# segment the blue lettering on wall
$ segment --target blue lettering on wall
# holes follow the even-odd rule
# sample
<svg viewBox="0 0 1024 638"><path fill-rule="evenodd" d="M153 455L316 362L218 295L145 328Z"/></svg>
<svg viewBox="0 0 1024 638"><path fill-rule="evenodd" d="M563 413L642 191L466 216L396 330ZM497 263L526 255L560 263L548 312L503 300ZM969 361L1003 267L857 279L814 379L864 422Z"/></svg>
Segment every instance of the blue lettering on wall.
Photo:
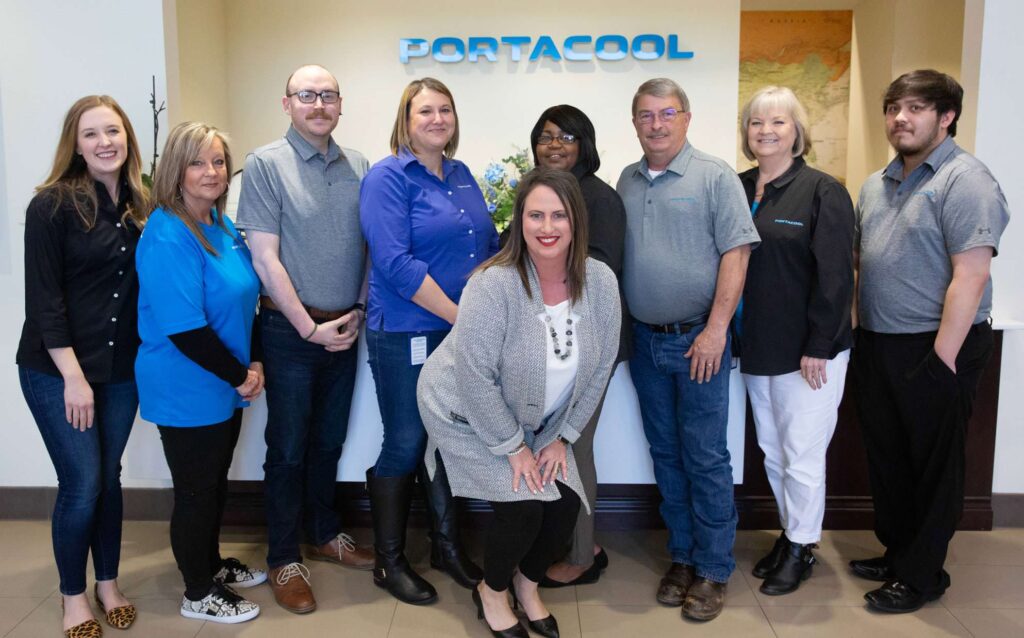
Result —
<svg viewBox="0 0 1024 638"><path fill-rule="evenodd" d="M694 51L680 49L679 34L662 35L647 33L636 35L631 39L619 34L606 34L595 37L588 35L573 35L566 37L560 48L550 35L541 35L535 41L530 36L475 36L465 39L449 36L437 37L433 41L423 38L400 38L399 43L399 59L402 64L407 64L414 59L431 57L435 61L444 63L473 62L497 62L499 54L507 54L511 61L519 63L527 53L530 63L545 57L558 63L563 59L572 62L599 60L606 61L619 61L631 56L638 61L693 59Z"/></svg>

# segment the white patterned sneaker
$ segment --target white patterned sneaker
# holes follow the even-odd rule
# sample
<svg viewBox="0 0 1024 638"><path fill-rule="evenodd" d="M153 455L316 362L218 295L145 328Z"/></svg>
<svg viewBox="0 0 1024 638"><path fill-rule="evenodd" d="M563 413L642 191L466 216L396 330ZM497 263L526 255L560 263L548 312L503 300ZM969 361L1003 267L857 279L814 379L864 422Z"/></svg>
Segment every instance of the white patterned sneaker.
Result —
<svg viewBox="0 0 1024 638"><path fill-rule="evenodd" d="M259 605L241 597L230 588L219 583L215 583L209 594L200 601L192 601L185 597L182 598L180 613L183 617L220 623L233 624L247 621L259 615L260 611Z"/></svg>
<svg viewBox="0 0 1024 638"><path fill-rule="evenodd" d="M213 580L218 583L239 588L248 588L264 583L267 579L267 574L263 570L249 567L235 558L228 558L222 561L221 569L214 575Z"/></svg>

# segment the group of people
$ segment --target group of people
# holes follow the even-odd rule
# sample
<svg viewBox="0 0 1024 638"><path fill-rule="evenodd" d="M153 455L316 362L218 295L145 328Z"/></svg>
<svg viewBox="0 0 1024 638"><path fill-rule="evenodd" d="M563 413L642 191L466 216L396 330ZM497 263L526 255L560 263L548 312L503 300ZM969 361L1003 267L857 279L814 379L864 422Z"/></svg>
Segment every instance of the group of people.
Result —
<svg viewBox="0 0 1024 638"><path fill-rule="evenodd" d="M233 161L226 134L205 123L183 123L171 130L150 190L143 185L138 145L127 116L109 96L82 97L68 112L50 175L29 205L26 223L26 320L17 357L23 391L57 471L59 485L52 526L67 637L102 635L86 594L86 561L93 555L96 603L111 627L128 628L136 610L117 587L121 524L120 460L136 413L157 425L174 486L171 546L185 585L182 616L235 624L258 616L260 607L234 591L269 581L278 605L300 615L317 607L299 543L308 543L307 558L372 571L373 582L406 604L431 604L439 595L405 558L406 528L415 484L421 484L430 513L431 565L471 591L480 617L494 636L527 636L513 609L521 605L533 633L557 638L558 624L540 597L540 588L593 583L608 565L607 553L594 541L595 472L592 441L610 378L618 362L629 361L669 533L669 566L654 596L692 620L711 620L722 612L737 522L726 437L730 370L739 359L783 533L753 569L768 596L790 593L811 575L825 508L825 462L851 354L883 557L851 561L853 573L885 583L866 595L869 605L884 612L914 611L950 586L942 564L962 507L964 429L992 343L990 263L1008 219L1007 204L989 170L953 142L963 91L951 77L928 69L903 75L889 86L882 105L895 160L865 183L856 209L842 184L804 162L811 146L806 112L790 89L766 86L743 107L740 124L743 152L758 165L741 174L686 141L692 110L682 87L666 77L643 82L632 100L632 119L644 156L623 170L615 190L594 175L600 166L593 124L579 108L563 104L543 111L529 137L536 167L519 181L508 234L498 238L480 189L466 165L456 159L460 123L453 95L433 77L411 81L399 101L388 156L376 164L332 139L343 101L336 77L310 64L288 77L282 104L292 123L282 138L247 155L235 223L223 213ZM268 535L267 571L221 555L218 540L230 465L245 407L265 390L268 410L264 485ZM336 471L347 431L362 330L385 431L380 454L366 475L373 519L374 547L361 547L342 530L334 504ZM495 514L486 533L482 568L462 549L458 497L488 500Z"/></svg>

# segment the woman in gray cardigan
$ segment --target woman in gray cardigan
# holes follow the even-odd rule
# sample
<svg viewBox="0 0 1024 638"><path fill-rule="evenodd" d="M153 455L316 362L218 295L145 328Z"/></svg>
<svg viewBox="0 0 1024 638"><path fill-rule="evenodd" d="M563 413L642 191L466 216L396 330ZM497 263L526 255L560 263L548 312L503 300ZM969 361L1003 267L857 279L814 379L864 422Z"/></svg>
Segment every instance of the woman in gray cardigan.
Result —
<svg viewBox="0 0 1024 638"><path fill-rule="evenodd" d="M464 290L453 331L425 363L418 384L419 408L429 436L425 462L432 473L435 448L441 452L453 494L489 500L495 513L485 547L484 580L472 596L494 636L527 636L509 607L506 592L510 581L533 629L544 636L558 636L557 624L538 596L538 583L564 550L581 504L589 510L571 449L599 403L616 358L621 317L616 276L603 264L587 257L587 215L577 181L569 172L540 168L524 177L517 193L509 241L499 254L479 267Z"/></svg>

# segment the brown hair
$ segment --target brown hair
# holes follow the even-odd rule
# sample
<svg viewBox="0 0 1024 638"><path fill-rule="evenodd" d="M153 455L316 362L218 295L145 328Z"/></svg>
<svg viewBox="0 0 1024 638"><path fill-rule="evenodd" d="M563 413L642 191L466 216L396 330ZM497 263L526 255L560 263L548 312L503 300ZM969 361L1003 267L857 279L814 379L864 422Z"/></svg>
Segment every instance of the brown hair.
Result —
<svg viewBox="0 0 1024 638"><path fill-rule="evenodd" d="M957 122L962 112L963 88L955 79L948 75L932 69L910 71L900 76L889 85L883 99L883 113L887 112L888 106L906 97L917 98L934 107L939 116L951 111L955 114L947 130L949 137L955 137L957 130Z"/></svg>
<svg viewBox="0 0 1024 638"><path fill-rule="evenodd" d="M126 137L127 157L120 171L119 180L129 188L130 200L122 218L122 222L130 222L141 230L151 208L149 189L142 183L141 161L137 140L131 123L124 111L112 97L105 95L90 95L77 100L68 111L65 117L51 172L44 182L35 188L37 193L45 192L53 197L54 212L68 200L72 203L87 232L95 226L98 207L96 192L84 158L77 153L77 138L80 119L85 112L98 107L108 107L121 119Z"/></svg>
<svg viewBox="0 0 1024 638"><path fill-rule="evenodd" d="M155 205L181 220L196 237L205 250L216 257L217 252L203 234L195 220L189 213L185 205L180 187L189 163L196 159L203 150L208 148L216 138L221 141L224 153L226 172L229 180L232 174L232 162L230 150L226 135L214 127L204 123L194 122L185 122L176 126L168 136L161 162L155 175L153 188ZM214 222L226 232L230 232L223 220L227 191L227 187L215 203L216 214Z"/></svg>
<svg viewBox="0 0 1024 638"><path fill-rule="evenodd" d="M425 77L409 83L403 92L398 108L390 140L390 146L392 154L397 155L401 148L411 149L411 140L409 132L408 123L412 99L425 89L430 89L447 97L451 104L455 122L453 135L445 147L443 152L445 157L450 158L454 157L458 146L459 138L459 123L455 101L449 89L439 80L429 77Z"/></svg>
<svg viewBox="0 0 1024 638"><path fill-rule="evenodd" d="M573 304L580 300L585 285L586 261L588 254L588 212L577 180L570 172L542 167L538 167L529 172L518 184L509 231L509 238L504 247L494 256L475 269L481 271L493 266L514 266L517 270L528 296L533 299L529 283L527 260L529 255L523 233L523 218L526 198L537 186L546 186L552 189L568 212L571 231L571 241L567 258L567 286L570 300Z"/></svg>

